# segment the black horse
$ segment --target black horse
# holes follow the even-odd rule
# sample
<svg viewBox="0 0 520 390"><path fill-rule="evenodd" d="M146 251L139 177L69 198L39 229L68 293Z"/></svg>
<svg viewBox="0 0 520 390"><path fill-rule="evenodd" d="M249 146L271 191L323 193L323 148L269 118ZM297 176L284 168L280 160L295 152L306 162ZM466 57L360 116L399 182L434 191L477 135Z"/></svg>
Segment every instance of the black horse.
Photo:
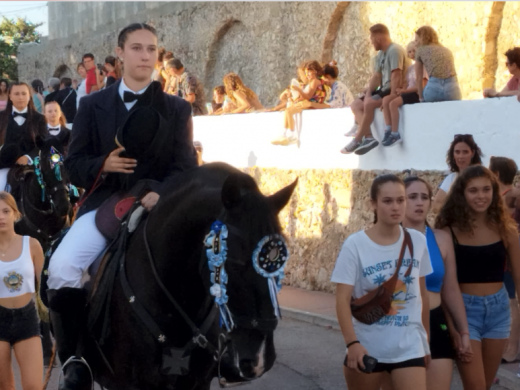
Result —
<svg viewBox="0 0 520 390"><path fill-rule="evenodd" d="M11 193L16 200L22 217L15 225L15 229L18 234L31 236L39 240L44 250L48 249L50 242L57 238L62 230L66 228L72 211L71 200L70 189L67 183L67 176L63 169L63 161L62 151L64 146L58 138L51 138L45 141L39 139L38 146L41 152L32 165L15 167L10 170L8 177L8 182L11 189Z"/></svg>
<svg viewBox="0 0 520 390"><path fill-rule="evenodd" d="M273 336L278 320L267 279L255 270L252 259L260 241L270 237L280 237L281 229L277 215L290 199L297 181L268 198L262 195L253 178L226 164L214 163L185 172L176 177L147 218L130 236L126 248L126 260L122 262L108 302L105 321L98 321L93 330L84 332L81 350L82 354L91 366L95 381L110 390L127 389L152 390L165 389L190 390L209 390L212 378L219 376L221 383L245 382L258 378L271 369L276 357ZM229 300L222 316L210 290L212 284L207 254L208 235L218 219L228 229L226 261L223 266L228 275L227 292ZM89 378L68 378L82 384L77 389L90 389ZM97 333L103 326L106 332ZM284 238L276 238L280 244ZM222 323L227 321L229 329ZM221 234L218 239L225 240Z"/></svg>

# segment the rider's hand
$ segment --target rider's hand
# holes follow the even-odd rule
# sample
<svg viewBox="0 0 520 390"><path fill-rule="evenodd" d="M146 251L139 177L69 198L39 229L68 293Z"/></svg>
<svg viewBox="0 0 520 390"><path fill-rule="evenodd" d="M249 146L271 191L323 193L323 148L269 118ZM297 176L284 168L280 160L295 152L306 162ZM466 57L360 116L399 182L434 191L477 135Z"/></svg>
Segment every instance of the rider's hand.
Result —
<svg viewBox="0 0 520 390"><path fill-rule="evenodd" d="M147 195L142 198L141 203L144 208L149 211L155 206L158 201L160 197L158 193L153 192L149 192Z"/></svg>
<svg viewBox="0 0 520 390"><path fill-rule="evenodd" d="M16 164L21 165L27 165L29 164L29 160L27 156L22 156L17 159Z"/></svg>
<svg viewBox="0 0 520 390"><path fill-rule="evenodd" d="M360 343L352 344L348 349L347 356L347 367L361 373L360 369L366 369L363 363L363 359L365 355L369 355L367 351Z"/></svg>
<svg viewBox="0 0 520 390"><path fill-rule="evenodd" d="M133 159L120 157L119 154L126 150L122 147L121 147L111 152L105 161L103 167L103 172L108 173L113 172L130 174L134 172L132 168L135 168L137 164L137 160Z"/></svg>

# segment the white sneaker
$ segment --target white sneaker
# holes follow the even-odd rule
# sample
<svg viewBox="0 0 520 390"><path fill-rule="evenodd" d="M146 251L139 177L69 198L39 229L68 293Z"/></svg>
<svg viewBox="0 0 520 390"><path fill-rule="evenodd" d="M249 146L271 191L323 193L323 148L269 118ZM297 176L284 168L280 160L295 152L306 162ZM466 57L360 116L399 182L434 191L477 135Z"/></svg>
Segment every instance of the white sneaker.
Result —
<svg viewBox="0 0 520 390"><path fill-rule="evenodd" d="M357 123L354 123L354 124L350 131L344 134L347 137L354 137L356 134L358 130L359 126Z"/></svg>

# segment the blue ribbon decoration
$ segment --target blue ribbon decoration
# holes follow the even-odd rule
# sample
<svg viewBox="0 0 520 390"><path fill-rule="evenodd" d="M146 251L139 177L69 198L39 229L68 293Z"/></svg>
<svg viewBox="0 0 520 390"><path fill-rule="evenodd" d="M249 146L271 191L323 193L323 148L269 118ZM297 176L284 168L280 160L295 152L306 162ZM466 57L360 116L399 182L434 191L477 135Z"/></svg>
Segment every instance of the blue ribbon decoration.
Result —
<svg viewBox="0 0 520 390"><path fill-rule="evenodd" d="M69 187L69 195L70 197L71 192L74 197L79 198L79 192L76 186L72 184L70 184Z"/></svg>
<svg viewBox="0 0 520 390"><path fill-rule="evenodd" d="M37 179L39 184L41 188L42 198L42 202L46 201L45 200L45 185L43 180L43 176L41 170L40 161L40 157L38 156L34 158L34 168Z"/></svg>
<svg viewBox="0 0 520 390"><path fill-rule="evenodd" d="M204 240L210 273L210 280L212 285L210 288L210 294L215 297L215 302L219 308L220 314L220 324L225 326L229 333L235 326L230 312L227 306L229 300L226 287L228 280L228 276L225 270L225 263L227 256L227 245L228 229L221 221L215 221L212 225L209 233Z"/></svg>
<svg viewBox="0 0 520 390"><path fill-rule="evenodd" d="M258 244L253 253L252 259L254 268L256 272L268 280L269 289L275 315L281 319L281 313L277 297L282 287L282 281L285 277L284 269L289 258L289 253L285 239L279 234L275 234L264 237ZM270 257L273 250L276 255L273 259Z"/></svg>

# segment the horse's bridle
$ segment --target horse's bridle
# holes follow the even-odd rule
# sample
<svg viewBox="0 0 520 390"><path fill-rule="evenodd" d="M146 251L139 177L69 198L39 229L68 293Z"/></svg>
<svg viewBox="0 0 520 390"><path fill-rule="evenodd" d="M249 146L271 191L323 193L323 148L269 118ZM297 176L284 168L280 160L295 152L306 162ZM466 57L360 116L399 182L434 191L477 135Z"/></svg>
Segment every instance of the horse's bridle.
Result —
<svg viewBox="0 0 520 390"><path fill-rule="evenodd" d="M219 386L223 388L232 387L249 383L248 381L232 383L227 383L221 375L220 369L222 359L227 350L227 333L221 330L218 335L218 345L214 346L205 336L211 327L219 310L213 302L208 310L205 304L200 311L207 313L200 327L196 325L167 289L159 276L150 247L147 234L148 218L146 218L143 228L143 236L147 257L156 283L163 293L191 330L192 338L184 348L180 355L184 357L186 352L190 352L195 347L206 349L217 363ZM124 294L134 311L154 337L156 341L163 345L167 344L166 336L154 319L142 305L136 297L129 283L126 273L125 261L122 259L120 269L120 279ZM243 328L256 330L271 331L277 327L277 319L259 319L233 316L235 324ZM237 228L227 225L233 233L240 237L244 237ZM206 264L204 250L199 270L205 265ZM141 202L137 201L128 214L129 216ZM126 229L127 219L122 223L122 229ZM185 366L186 370L183 374L187 373L189 369ZM172 356L175 349L170 349Z"/></svg>
<svg viewBox="0 0 520 390"><path fill-rule="evenodd" d="M34 207L30 202L26 202L25 196L26 176L30 173L36 174L35 169L24 168L22 172L20 177L15 179L20 183L20 213L23 215L19 222L23 221L24 224L32 231L36 234L42 236L42 239L52 241L56 239L60 236L62 229L66 222L65 217L64 219L62 228L58 230L57 234L51 235L47 235L43 233L39 227L38 227L31 221L26 212L26 206L30 207L31 209L40 214L45 215L51 215L55 213L55 206L51 199L47 195L47 198L50 202L51 208L48 210L41 210ZM57 187L54 187L55 191L54 193L59 190ZM50 196L51 194L49 191L48 193Z"/></svg>

